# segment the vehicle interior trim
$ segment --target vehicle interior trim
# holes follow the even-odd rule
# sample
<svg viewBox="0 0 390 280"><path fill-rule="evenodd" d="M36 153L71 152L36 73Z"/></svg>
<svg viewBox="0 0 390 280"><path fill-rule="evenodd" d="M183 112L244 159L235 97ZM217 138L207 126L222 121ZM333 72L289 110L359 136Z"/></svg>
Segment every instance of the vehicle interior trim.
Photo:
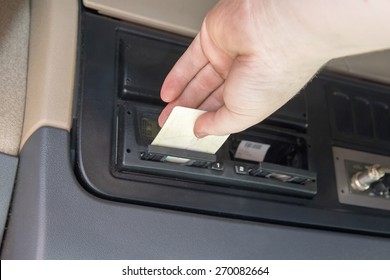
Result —
<svg viewBox="0 0 390 280"><path fill-rule="evenodd" d="M28 69L27 92L24 122L22 137L20 148L21 149L29 137L39 128L45 126L50 126L64 129L69 131L71 127L73 97L74 95L74 85L76 65L78 24L78 0L67 1L57 0L31 0L31 28Z"/></svg>

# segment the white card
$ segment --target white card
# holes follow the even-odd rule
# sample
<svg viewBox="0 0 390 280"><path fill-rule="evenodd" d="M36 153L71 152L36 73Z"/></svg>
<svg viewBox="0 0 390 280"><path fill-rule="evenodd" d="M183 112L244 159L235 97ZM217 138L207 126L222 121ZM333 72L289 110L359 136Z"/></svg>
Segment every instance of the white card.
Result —
<svg viewBox="0 0 390 280"><path fill-rule="evenodd" d="M270 145L261 143L243 140L242 140L239 145L237 149L235 154L235 158L243 159L246 160L259 162L263 161L269 148L270 148Z"/></svg>
<svg viewBox="0 0 390 280"><path fill-rule="evenodd" d="M162 128L152 143L152 145L183 149L207 153L212 154L216 153L221 146L225 142L229 135L219 136L210 135L203 138L199 139L194 135L193 130L196 119L206 111L176 106L173 110Z"/></svg>

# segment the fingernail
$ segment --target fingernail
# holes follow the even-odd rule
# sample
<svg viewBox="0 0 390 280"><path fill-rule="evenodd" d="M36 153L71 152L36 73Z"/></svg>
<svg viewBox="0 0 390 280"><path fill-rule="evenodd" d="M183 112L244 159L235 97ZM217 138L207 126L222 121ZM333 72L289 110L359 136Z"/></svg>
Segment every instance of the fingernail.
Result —
<svg viewBox="0 0 390 280"><path fill-rule="evenodd" d="M209 135L205 132L196 132L195 135L197 138L203 138Z"/></svg>

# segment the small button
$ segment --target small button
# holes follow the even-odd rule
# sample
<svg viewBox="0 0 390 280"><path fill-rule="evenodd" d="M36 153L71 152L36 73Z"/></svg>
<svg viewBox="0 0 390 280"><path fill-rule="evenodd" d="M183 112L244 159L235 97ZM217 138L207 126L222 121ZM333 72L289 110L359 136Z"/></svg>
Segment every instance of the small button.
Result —
<svg viewBox="0 0 390 280"><path fill-rule="evenodd" d="M235 171L237 174L244 175L248 174L248 171L246 167L242 165L235 165L234 168L235 166Z"/></svg>
<svg viewBox="0 0 390 280"><path fill-rule="evenodd" d="M214 162L213 164L212 162L211 169L221 171L223 170L223 164L219 162Z"/></svg>

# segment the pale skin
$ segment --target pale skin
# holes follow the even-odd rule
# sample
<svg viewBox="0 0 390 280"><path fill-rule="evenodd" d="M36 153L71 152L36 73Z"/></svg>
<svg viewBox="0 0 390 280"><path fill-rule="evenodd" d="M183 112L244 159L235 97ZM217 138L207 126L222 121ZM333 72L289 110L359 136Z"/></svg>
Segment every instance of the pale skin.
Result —
<svg viewBox="0 0 390 280"><path fill-rule="evenodd" d="M239 132L263 120L283 105L299 91L327 61L337 57L390 48L390 0L277 0L226 0L220 2L207 14L200 31L192 43L167 76L161 90L161 98L168 104L159 117L159 124L162 126L175 106L182 106L208 111L197 119L194 129L195 135L200 138L209 135L223 135Z"/></svg>

